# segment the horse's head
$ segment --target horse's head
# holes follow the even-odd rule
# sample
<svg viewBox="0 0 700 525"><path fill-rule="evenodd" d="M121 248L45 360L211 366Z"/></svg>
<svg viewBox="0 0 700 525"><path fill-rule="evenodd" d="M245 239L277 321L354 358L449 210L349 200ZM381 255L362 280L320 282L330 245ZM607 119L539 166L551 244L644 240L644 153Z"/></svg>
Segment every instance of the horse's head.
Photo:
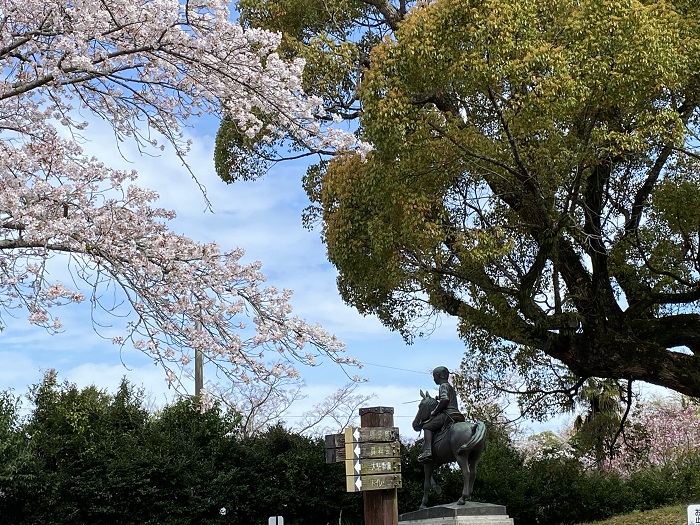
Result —
<svg viewBox="0 0 700 525"><path fill-rule="evenodd" d="M421 389L420 394L422 399L419 404L417 413L413 421L412 426L416 432L420 431L424 422L430 418L430 414L437 404L437 400L431 396L430 396L428 392L423 392Z"/></svg>

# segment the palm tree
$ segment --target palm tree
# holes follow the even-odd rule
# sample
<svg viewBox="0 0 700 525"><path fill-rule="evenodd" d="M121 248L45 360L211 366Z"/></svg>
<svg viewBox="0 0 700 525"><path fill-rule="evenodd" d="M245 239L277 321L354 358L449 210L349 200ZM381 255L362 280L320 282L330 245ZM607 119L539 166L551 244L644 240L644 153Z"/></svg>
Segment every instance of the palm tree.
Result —
<svg viewBox="0 0 700 525"><path fill-rule="evenodd" d="M622 431L631 403L631 385L615 379L608 379L588 378L577 394L578 404L585 407L585 412L577 416L574 422L575 444L582 455L592 454L596 468L603 469L605 460L614 456L616 443Z"/></svg>

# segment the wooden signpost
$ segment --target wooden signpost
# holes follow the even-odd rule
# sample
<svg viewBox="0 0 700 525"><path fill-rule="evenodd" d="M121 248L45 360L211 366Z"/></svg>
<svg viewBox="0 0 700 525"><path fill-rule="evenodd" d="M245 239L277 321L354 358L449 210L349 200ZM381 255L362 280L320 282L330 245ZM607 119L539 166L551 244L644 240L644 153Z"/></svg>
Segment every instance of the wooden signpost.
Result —
<svg viewBox="0 0 700 525"><path fill-rule="evenodd" d="M399 429L393 426L393 407L360 408L361 427L346 427L343 434L325 435L326 463L344 462L346 473L346 488L348 492L363 492L364 502L365 525L398 525L398 507L396 489L401 487L401 461L399 437Z"/></svg>
<svg viewBox="0 0 700 525"><path fill-rule="evenodd" d="M345 451L346 488L348 492L401 488L400 463L400 445L398 439L398 427L382 427L366 428L348 427L344 429Z"/></svg>

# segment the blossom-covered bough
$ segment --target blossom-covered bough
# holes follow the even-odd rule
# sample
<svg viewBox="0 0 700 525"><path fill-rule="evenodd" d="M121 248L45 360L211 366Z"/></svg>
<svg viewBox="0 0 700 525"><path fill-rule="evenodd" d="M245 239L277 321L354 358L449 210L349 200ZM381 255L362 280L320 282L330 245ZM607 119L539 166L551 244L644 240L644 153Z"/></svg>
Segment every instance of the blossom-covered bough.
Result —
<svg viewBox="0 0 700 525"><path fill-rule="evenodd" d="M5 311L25 308L31 322L55 331L61 327L51 308L85 299L76 287L49 280L45 264L55 253L69 254L72 276L90 284L93 305L100 304L100 284L109 279L124 295L134 314L126 333L114 339L117 344L132 344L162 363L171 381L177 381L175 370L188 363L193 349L198 349L228 377L246 382L296 375L295 363L312 363L321 354L341 363L354 363L342 355L343 345L328 333L291 315L288 292L264 286L259 264L242 264L242 250L222 253L216 244L201 244L168 230L166 223L175 214L153 206L157 194L134 185L138 174L111 169L99 160L86 155L80 146L87 124L83 119L102 118L111 124L116 140L135 140L141 149L170 146L183 158L189 148L182 131L189 118L206 113L229 117L250 135L267 134L273 141L281 128L314 147L342 149L354 146L352 136L339 132L321 134L314 121L321 110L317 100L304 96L300 83L303 61L285 62L274 53L280 36L266 31L245 29L230 21L227 2L220 0L72 0L0 0L0 301Z"/></svg>

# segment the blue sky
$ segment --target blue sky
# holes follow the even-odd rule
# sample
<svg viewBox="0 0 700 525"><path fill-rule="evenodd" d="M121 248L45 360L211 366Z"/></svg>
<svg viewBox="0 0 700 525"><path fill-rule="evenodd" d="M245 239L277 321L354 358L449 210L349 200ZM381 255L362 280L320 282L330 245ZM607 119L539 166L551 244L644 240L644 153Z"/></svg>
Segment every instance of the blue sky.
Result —
<svg viewBox="0 0 700 525"><path fill-rule="evenodd" d="M168 149L158 156L140 156L132 144L124 143L117 151L111 129L103 123L94 122L88 127L90 142L83 146L111 167L135 169L141 174L137 184L157 190L161 197L157 205L177 211L178 216L170 227L199 241L217 241L225 251L240 246L246 250L245 261L261 261L270 285L294 290L292 301L295 314L312 323L318 323L345 342L348 355L367 363L358 373L367 380L357 392L376 395L369 405L394 406L396 423L406 435L413 435L410 425L419 398L418 389L434 389L430 372L437 364L457 369L462 357L463 345L456 335L454 320L442 319L432 336L408 346L398 334L390 332L373 317L364 317L342 302L335 286L336 270L327 262L319 231L308 231L302 227L301 214L308 201L300 183L307 164L298 161L279 165L264 178L255 182L226 185L215 176L212 161L216 123L200 120L190 132L194 144L188 160L198 180L206 187L212 210L207 210L205 199L191 175ZM90 319L90 306L87 301L79 306L61 307L54 311L64 325L63 333L51 335L27 323L21 311L13 318L5 314L0 351L0 389L12 388L20 394L39 381L46 370L54 367L62 378L82 386L93 384L114 391L122 375L151 393L156 404L172 399L173 392L168 390L162 370L135 350L119 350L107 338L119 333L119 319L101 316L100 321L114 323L96 333ZM305 399L297 403L285 416L289 423L347 382L345 373L332 362L322 362L317 368L301 368L300 373L306 382ZM70 283L64 260L59 257L52 265L53 278Z"/></svg>
<svg viewBox="0 0 700 525"><path fill-rule="evenodd" d="M417 437L410 426L419 398L419 389L435 391L430 371L439 364L455 370L461 362L464 346L457 336L455 320L446 317L439 320L436 330L428 339L418 339L410 346L372 317L364 317L342 302L336 288L336 270L327 262L319 231L308 231L302 227L301 214L308 201L300 183L307 164L299 161L280 164L264 178L255 182L226 185L215 176L212 159L217 122L199 120L189 132L194 145L187 159L199 182L205 186L212 209L207 211L206 201L197 184L175 155L167 149L156 156L140 156L133 144L124 143L117 149L111 129L103 122L91 122L86 135L91 139L83 148L113 168L136 169L140 175L138 185L158 191L161 197L157 205L177 211L178 217L170 225L173 230L199 241L215 241L226 251L240 246L246 250L245 262L261 261L270 285L294 290L292 301L294 313L312 323L318 323L345 342L348 354L365 363L359 374L367 380L356 392L375 396L368 404L372 406L392 406L395 410L395 423L406 437ZM80 305L54 309L64 326L63 333L51 335L29 324L23 312L2 315L4 328L0 335L0 390L11 389L23 395L30 385L38 383L47 369L57 369L60 378L84 386L92 384L114 391L123 375L133 384L145 388L156 405L173 400L174 392L168 389L162 369L141 353L128 349L119 350L108 338L119 334L120 319L102 315L99 322L113 323L95 332L91 319L90 305L87 301ZM306 383L305 396L288 411L284 418L291 427L300 415L348 382L347 374L336 364L322 361L316 368L301 367L299 371ZM525 423L524 430L558 429L571 420L570 415L544 424ZM51 266L52 278L71 283L64 261L59 256Z"/></svg>

